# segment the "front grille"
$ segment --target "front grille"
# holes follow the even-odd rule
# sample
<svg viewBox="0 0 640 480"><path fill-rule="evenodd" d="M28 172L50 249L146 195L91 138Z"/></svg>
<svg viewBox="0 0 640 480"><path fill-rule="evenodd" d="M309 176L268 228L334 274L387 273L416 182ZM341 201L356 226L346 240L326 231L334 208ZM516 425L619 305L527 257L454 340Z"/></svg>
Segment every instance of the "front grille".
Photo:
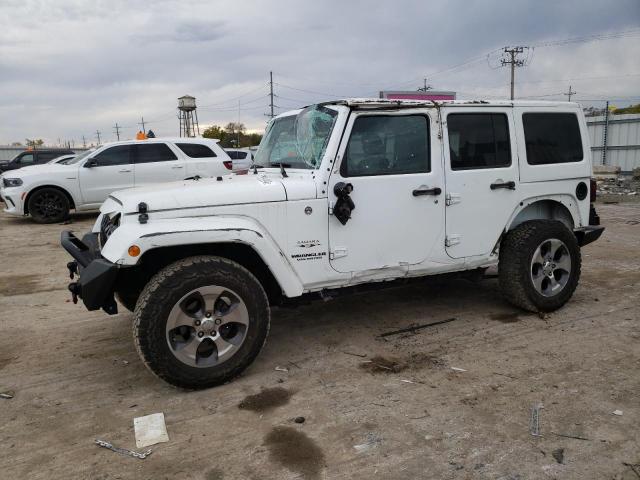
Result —
<svg viewBox="0 0 640 480"><path fill-rule="evenodd" d="M101 222L100 233L100 241L101 247L104 246L110 236L119 226L120 216L120 212L114 216L110 218L108 215L104 215Z"/></svg>

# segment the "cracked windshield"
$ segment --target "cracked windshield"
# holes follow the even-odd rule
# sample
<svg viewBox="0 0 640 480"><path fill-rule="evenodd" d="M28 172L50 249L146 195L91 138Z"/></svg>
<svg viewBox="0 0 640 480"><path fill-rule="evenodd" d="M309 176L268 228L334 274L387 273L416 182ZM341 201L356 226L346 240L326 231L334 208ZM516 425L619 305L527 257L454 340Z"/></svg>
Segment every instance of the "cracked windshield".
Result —
<svg viewBox="0 0 640 480"><path fill-rule="evenodd" d="M255 165L259 167L277 167L281 165L286 168L316 169L320 164L337 117L338 112L329 108L320 106L311 106L304 109L299 114L280 118L273 121L256 154Z"/></svg>

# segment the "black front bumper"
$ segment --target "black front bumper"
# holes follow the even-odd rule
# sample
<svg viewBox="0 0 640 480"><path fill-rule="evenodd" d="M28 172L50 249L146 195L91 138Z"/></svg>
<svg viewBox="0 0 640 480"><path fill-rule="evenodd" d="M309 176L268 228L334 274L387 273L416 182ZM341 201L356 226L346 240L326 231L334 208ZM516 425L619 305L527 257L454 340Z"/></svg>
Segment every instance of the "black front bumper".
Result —
<svg viewBox="0 0 640 480"><path fill-rule="evenodd" d="M114 288L118 274L119 266L103 258L100 254L97 233L88 233L80 240L71 231L63 231L61 235L61 243L63 247L75 260L66 264L72 280L76 274L80 276L77 282L70 283L68 287L72 294L73 299L75 304L80 297L88 310L97 310L101 308L108 314L117 314L117 305L114 298Z"/></svg>

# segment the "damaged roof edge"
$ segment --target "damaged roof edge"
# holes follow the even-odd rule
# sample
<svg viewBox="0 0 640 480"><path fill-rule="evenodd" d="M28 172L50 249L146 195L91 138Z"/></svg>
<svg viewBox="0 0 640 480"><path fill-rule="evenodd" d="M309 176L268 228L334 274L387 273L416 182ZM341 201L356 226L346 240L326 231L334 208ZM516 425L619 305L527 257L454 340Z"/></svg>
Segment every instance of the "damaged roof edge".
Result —
<svg viewBox="0 0 640 480"><path fill-rule="evenodd" d="M388 108L434 107L451 106L480 105L492 105L505 107L522 106L573 106L578 105L574 102L550 101L506 100L488 100L480 99L458 100L421 100L399 99L363 98L347 98L316 103L315 106L343 105L353 108L360 108L364 109L369 108L375 109ZM306 108L313 105L308 105Z"/></svg>

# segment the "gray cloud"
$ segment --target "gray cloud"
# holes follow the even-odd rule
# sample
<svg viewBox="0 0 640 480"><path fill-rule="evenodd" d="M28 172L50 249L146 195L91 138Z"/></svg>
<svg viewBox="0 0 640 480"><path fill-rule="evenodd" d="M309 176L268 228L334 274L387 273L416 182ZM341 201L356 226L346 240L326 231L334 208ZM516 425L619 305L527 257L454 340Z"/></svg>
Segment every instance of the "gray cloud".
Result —
<svg viewBox="0 0 640 480"><path fill-rule="evenodd" d="M382 89L416 89L425 75L434 88L455 90L466 96L505 97L508 93L508 71L490 68L498 62L497 53L487 61L482 55L508 44L535 44L550 40L640 28L640 3L636 0L621 0L605 3L594 0L490 0L478 1L448 0L387 2L327 0L313 3L289 0L257 1L157 1L3 0L0 11L0 143L40 136L48 140L92 138L97 128L110 140L115 122L125 126L125 135L134 136L142 114L157 134L177 134L175 111L178 96L187 93L197 97L201 124L222 123L239 120L258 130L266 124L268 71L274 70L277 112L337 96L372 96ZM635 60L640 55L640 35L617 39L536 48L531 65L517 71L517 93L522 96L558 95L571 85L584 100L640 95L640 73ZM480 60L443 72L448 67L476 58ZM564 98L560 95L539 98Z"/></svg>

